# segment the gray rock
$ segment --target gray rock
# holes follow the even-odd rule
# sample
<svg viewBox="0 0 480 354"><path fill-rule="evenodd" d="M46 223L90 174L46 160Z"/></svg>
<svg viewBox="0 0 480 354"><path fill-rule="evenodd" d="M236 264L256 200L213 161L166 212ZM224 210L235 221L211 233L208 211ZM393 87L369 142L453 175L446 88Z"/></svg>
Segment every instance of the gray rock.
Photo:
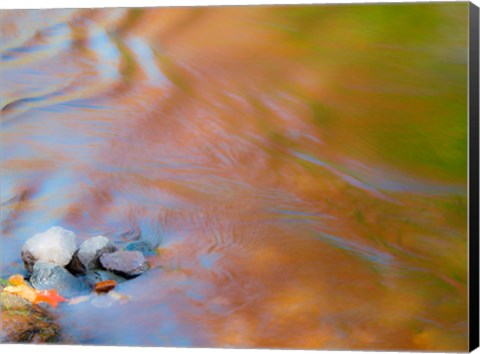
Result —
<svg viewBox="0 0 480 354"><path fill-rule="evenodd" d="M128 243L124 248L125 251L138 251L142 253L145 257L152 256L157 254L156 250L148 243L144 241L135 241Z"/></svg>
<svg viewBox="0 0 480 354"><path fill-rule="evenodd" d="M89 290L87 285L85 282L69 273L67 270L60 266L49 262L38 261L33 268L32 276L30 278L30 282L33 287L39 290L43 290L56 289L63 297L69 297L80 294L85 291Z"/></svg>
<svg viewBox="0 0 480 354"><path fill-rule="evenodd" d="M103 267L108 270L126 277L133 277L139 275L145 271L149 268L149 266L147 261L141 252L137 251L118 251L113 253L104 253L100 258L100 262Z"/></svg>
<svg viewBox="0 0 480 354"><path fill-rule="evenodd" d="M96 284L102 281L109 280L113 280L120 284L121 283L126 281L126 279L112 272L104 270L100 270L99 269L95 270L92 270L88 271L84 277L85 280L88 285L93 288Z"/></svg>
<svg viewBox="0 0 480 354"><path fill-rule="evenodd" d="M72 273L76 274L85 273L89 270L99 268L100 266L99 260L100 256L104 253L110 253L116 251L117 247L107 238L103 236L97 236L92 238L85 240L80 246L77 252L73 256L72 260L67 267Z"/></svg>
<svg viewBox="0 0 480 354"><path fill-rule="evenodd" d="M34 235L26 241L22 248L21 254L27 272L32 273L34 264L38 261L44 261L63 266L68 264L76 250L75 237L74 233L58 226L55 226L42 233L38 233Z"/></svg>

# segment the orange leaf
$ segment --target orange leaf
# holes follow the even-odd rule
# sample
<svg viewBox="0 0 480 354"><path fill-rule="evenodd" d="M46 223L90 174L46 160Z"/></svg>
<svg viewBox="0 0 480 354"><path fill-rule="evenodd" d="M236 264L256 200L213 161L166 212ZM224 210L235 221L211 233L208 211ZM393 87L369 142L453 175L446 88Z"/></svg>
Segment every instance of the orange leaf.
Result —
<svg viewBox="0 0 480 354"><path fill-rule="evenodd" d="M59 302L65 302L66 300L65 298L58 294L56 289L51 289L53 290L49 290L37 291L37 295L33 303L37 304L41 302L45 302L49 304L53 307L57 306Z"/></svg>

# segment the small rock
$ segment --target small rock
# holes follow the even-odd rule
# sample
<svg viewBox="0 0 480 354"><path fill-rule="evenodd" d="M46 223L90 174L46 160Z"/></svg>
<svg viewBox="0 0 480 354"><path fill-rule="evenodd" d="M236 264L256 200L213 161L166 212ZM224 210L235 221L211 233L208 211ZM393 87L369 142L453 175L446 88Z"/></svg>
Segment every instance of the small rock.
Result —
<svg viewBox="0 0 480 354"><path fill-rule="evenodd" d="M100 293L107 293L112 290L117 286L117 282L113 280L106 280L95 284L94 288L95 292Z"/></svg>
<svg viewBox="0 0 480 354"><path fill-rule="evenodd" d="M108 280L113 280L117 282L117 283L121 283L126 281L126 279L112 272L111 272L104 270L90 270L92 271L88 271L84 277L84 279L89 286L93 288L97 283Z"/></svg>
<svg viewBox="0 0 480 354"><path fill-rule="evenodd" d="M34 264L38 261L43 261L52 263L60 266L64 266L68 264L76 250L75 239L75 234L59 226L55 226L42 233L38 233L34 235L26 241L22 248L21 254L27 272L32 273Z"/></svg>
<svg viewBox="0 0 480 354"><path fill-rule="evenodd" d="M71 260L65 267L68 271L74 275L85 274L86 270L84 266L81 262L78 257L78 249L73 255Z"/></svg>
<svg viewBox="0 0 480 354"><path fill-rule="evenodd" d="M156 250L148 243L144 241L134 241L129 243L124 247L125 252L126 251L139 251L146 257L153 256L157 254Z"/></svg>
<svg viewBox="0 0 480 354"><path fill-rule="evenodd" d="M112 253L104 253L100 258L100 262L105 269L112 271L116 273L127 277L131 277L138 276L149 268L147 261L141 252L137 251L119 251Z"/></svg>
<svg viewBox="0 0 480 354"><path fill-rule="evenodd" d="M41 261L39 261L34 265L30 282L35 289L40 290L45 290L56 289L62 296L69 297L79 294L89 289L85 282L74 276L62 267L55 264Z"/></svg>
<svg viewBox="0 0 480 354"><path fill-rule="evenodd" d="M60 339L60 328L52 315L44 309L37 305L33 305L28 301L16 295L3 292L0 295L0 310L1 314L0 319L0 343L47 343L58 342Z"/></svg>
<svg viewBox="0 0 480 354"><path fill-rule="evenodd" d="M103 236L97 236L92 238L85 240L80 246L77 252L73 256L72 260L67 267L72 273L77 274L84 274L86 271L100 267L99 258L104 253L108 253L116 251L117 247L107 238Z"/></svg>

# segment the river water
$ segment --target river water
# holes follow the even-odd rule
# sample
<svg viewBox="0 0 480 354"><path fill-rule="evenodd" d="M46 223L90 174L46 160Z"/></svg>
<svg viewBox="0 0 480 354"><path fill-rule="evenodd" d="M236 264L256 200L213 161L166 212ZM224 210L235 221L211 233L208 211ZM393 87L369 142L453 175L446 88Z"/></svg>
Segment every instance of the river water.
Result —
<svg viewBox="0 0 480 354"><path fill-rule="evenodd" d="M75 305L60 305L55 311L63 330L65 343L117 345L355 349L467 350L467 21L468 2L439 4L219 7L193 8L25 10L2 11L1 59L2 153L2 275L23 272L19 249L27 238L56 224L76 232L78 242L101 233L121 245L130 240L143 239L158 247L160 256L151 260L151 271L118 287L118 292L131 298L126 302L110 302L101 297Z"/></svg>

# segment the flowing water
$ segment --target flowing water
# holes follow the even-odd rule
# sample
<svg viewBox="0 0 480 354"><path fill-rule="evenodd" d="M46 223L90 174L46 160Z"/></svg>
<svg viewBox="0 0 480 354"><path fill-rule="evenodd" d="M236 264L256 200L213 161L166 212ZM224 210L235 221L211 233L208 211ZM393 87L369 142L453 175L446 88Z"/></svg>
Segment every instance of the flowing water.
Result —
<svg viewBox="0 0 480 354"><path fill-rule="evenodd" d="M118 292L131 297L128 302L109 302L106 297L55 309L67 343L119 345L306 348L341 349L432 349L463 351L467 349L467 22L468 3L393 5L283 6L123 9L10 10L1 12L2 201L2 275L24 272L19 250L28 237L58 224L77 233L78 242L101 233L121 245L130 240L143 239L158 247L160 256L151 258L152 270L118 287Z"/></svg>

